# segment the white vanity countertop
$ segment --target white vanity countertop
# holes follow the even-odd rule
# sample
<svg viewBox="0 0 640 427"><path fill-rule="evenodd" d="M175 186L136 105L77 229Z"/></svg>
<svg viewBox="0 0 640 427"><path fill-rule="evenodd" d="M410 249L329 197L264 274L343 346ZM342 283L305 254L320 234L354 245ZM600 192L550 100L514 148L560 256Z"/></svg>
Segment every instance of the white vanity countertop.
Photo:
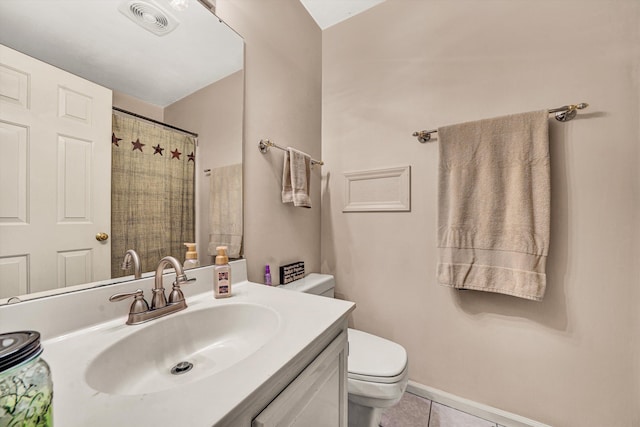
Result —
<svg viewBox="0 0 640 427"><path fill-rule="evenodd" d="M273 309L279 316L278 331L260 349L226 369L185 384L180 383L169 390L137 395L123 395L107 394L91 388L85 380L86 371L92 361L111 345L143 328L150 327L160 319L133 326L125 324L127 303L121 306L123 313L121 317L56 336L45 337L43 357L51 367L54 386L54 424L67 427L106 426L156 426L187 427L212 426L229 417L235 408L242 407L248 398L255 399L254 391L265 385L275 373L284 369L312 343L345 319L356 306L350 302L294 292L243 281L232 286L233 297L214 300L211 290L187 297L188 308L164 318L219 305L231 305L240 303L257 304Z"/></svg>

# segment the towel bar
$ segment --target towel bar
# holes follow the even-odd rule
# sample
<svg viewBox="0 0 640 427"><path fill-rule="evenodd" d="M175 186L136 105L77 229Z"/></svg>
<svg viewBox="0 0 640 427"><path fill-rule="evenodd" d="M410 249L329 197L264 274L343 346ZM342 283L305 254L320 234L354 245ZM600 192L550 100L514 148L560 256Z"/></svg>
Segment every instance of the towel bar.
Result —
<svg viewBox="0 0 640 427"><path fill-rule="evenodd" d="M268 152L270 146L287 152L287 148L284 148L277 145L268 139L264 139L259 141L259 148L260 152L264 154ZM311 164L324 165L324 162L320 160L311 159Z"/></svg>
<svg viewBox="0 0 640 427"><path fill-rule="evenodd" d="M573 104L551 109L547 112L551 113L555 113L555 117L557 121L565 122L573 119L577 115L577 110L586 108L590 105L586 103L580 103L578 104ZM437 133L437 129L432 130L428 130L416 131L412 135L417 138L420 143L425 143L431 140L431 134Z"/></svg>

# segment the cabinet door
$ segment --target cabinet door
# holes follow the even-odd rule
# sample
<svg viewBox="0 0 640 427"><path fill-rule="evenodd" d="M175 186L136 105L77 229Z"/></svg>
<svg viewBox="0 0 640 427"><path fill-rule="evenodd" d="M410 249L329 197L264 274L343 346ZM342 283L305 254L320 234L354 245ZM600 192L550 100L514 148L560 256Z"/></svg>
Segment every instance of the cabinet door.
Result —
<svg viewBox="0 0 640 427"><path fill-rule="evenodd" d="M309 426L320 427L347 427L347 331L342 331L295 380L272 401L252 422L252 427L275 427L294 426L305 427Z"/></svg>

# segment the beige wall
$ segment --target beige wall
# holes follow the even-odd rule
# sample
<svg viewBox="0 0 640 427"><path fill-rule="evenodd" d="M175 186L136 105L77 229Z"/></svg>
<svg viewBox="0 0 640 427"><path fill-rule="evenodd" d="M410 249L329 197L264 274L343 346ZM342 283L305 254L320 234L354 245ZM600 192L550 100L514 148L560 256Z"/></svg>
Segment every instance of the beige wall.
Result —
<svg viewBox="0 0 640 427"><path fill-rule="evenodd" d="M277 280L277 266L299 260L304 261L307 271L320 271L320 170L316 168L312 174L311 193L312 209L296 208L281 203L283 152L273 148L266 156L258 152L259 139L268 138L282 146L292 146L309 153L315 158L321 158L321 31L298 0L217 0L217 14L245 39L244 189L245 252L248 262L249 280L262 282L265 263L271 264L275 284Z"/></svg>
<svg viewBox="0 0 640 427"><path fill-rule="evenodd" d="M113 106L132 112L157 121L163 122L164 118L164 108L140 100L127 94L113 90Z"/></svg>
<svg viewBox="0 0 640 427"><path fill-rule="evenodd" d="M210 232L209 223L209 178L203 170L242 163L242 145L244 86L243 71L238 71L166 107L164 113L166 123L198 133L198 143L196 159L196 238L198 255L201 263L211 264L214 258L208 255L208 245Z"/></svg>
<svg viewBox="0 0 640 427"><path fill-rule="evenodd" d="M514 1L510 0L460 1L389 0L323 32L323 94L322 152L325 161L322 200L322 271L336 274L338 292L357 303L354 326L400 342L409 351L411 380L555 426L640 426L638 341L639 283L639 88L640 4L636 1ZM547 294L541 303L495 294L455 291L436 284L436 197L438 143L420 144L410 135L414 130L579 102L589 102L592 106L569 124L551 123L552 190L552 231ZM411 213L342 213L342 172L405 165L412 165Z"/></svg>
<svg viewBox="0 0 640 427"><path fill-rule="evenodd" d="M241 143L242 139L243 95L243 71L241 70L215 82L184 98L164 108L164 117L165 123L198 133L199 144L198 149L203 156L202 163L198 167L203 169L212 168L235 164L242 162L242 154Z"/></svg>

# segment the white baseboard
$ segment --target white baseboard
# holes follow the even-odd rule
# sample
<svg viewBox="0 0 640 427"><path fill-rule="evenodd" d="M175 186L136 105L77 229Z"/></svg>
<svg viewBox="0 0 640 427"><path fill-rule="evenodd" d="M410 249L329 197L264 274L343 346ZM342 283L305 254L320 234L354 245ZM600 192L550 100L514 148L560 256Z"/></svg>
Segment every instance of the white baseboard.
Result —
<svg viewBox="0 0 640 427"><path fill-rule="evenodd" d="M548 425L486 405L457 396L434 388L417 383L410 380L406 391L444 405L493 422L505 427L553 427Z"/></svg>

